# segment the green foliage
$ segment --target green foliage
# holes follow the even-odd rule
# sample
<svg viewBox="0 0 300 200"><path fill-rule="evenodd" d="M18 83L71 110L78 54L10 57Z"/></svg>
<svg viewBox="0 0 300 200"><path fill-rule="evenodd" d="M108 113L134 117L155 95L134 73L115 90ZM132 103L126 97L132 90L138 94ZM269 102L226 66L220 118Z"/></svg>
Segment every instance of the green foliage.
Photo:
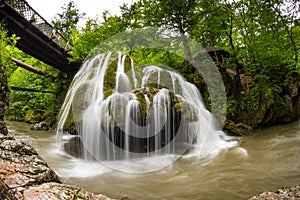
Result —
<svg viewBox="0 0 300 200"><path fill-rule="evenodd" d="M83 16L84 18L85 13L80 13L79 10L74 2L75 1L71 1L66 5L65 5L62 7L63 11L62 13L57 14L53 21L52 22L55 28L61 32L68 40L71 39L72 31L76 29L79 21Z"/></svg>
<svg viewBox="0 0 300 200"><path fill-rule="evenodd" d="M300 38L299 8L300 4L298 0L265 0L257 1L249 0L231 1L209 0L166 0L162 1L152 0L137 0L131 6L124 4L121 9L122 16L110 16L108 12L104 12L102 22L97 19L89 19L83 28L78 30L77 23L82 16L73 1L63 7L64 11L55 18L54 26L69 38L74 46L70 52L71 62L81 62L98 46L99 52L105 52L106 48L112 46L118 46L118 41L108 40L119 33L140 28L144 33L140 35L134 35L134 32L129 32L118 39L127 44L126 53L131 55L139 65L156 64L169 66L176 69L200 89L209 108L212 100L201 74L192 69L186 59L191 60L197 55L191 55L191 48L188 39L192 38L197 41L203 46L214 46L227 51L231 53L231 57L223 60L218 66L224 80L228 97L227 106L227 117L236 122L241 121L250 124L254 127L263 126L273 123L281 112L288 107L285 97L287 93L287 85L299 80L299 74L300 64L299 60ZM31 88L55 91L66 90L65 86L67 81L62 78L59 73L48 66L26 55L14 47L18 38L14 36L8 38L6 32L1 27L0 54L0 64L6 66L9 77L9 84L17 86L25 86ZM54 94L28 93L17 91L12 91L12 100L8 114L18 119L26 119L30 121L37 114L43 119L53 115L58 108L60 98ZM160 48L135 48L131 41L136 41L150 47L168 46L170 49L174 45L171 40L149 39L152 35L143 27L157 27L161 30L170 29L176 31L181 40L186 58L178 56L183 52L173 51L165 51ZM37 67L45 70L59 79L51 80L20 69L9 60L11 56ZM247 90L237 87L240 81L240 73L251 78ZM218 85L210 86L217 91L221 90ZM112 89L106 88L107 96L111 93ZM105 45L97 46L105 41ZM211 77L213 83L215 77Z"/></svg>
<svg viewBox="0 0 300 200"><path fill-rule="evenodd" d="M45 90L57 92L61 91L62 85L65 81L53 78L53 79L38 75L16 66L11 60L12 57L19 59L30 65L44 70L52 76L62 78L59 72L51 67L32 57L27 55L15 47L16 44L19 38L14 35L8 36L3 24L0 24L0 34L1 38L0 43L0 64L6 68L8 79L8 83L10 86L14 86L22 88L30 88L40 90ZM60 105L60 100L56 94L37 93L18 91L12 90L10 94L10 104L7 113L7 118L15 120L24 120L28 122L36 122L44 120L48 120L49 124L53 125Z"/></svg>
<svg viewBox="0 0 300 200"><path fill-rule="evenodd" d="M145 64L152 64L169 66L175 68L183 63L184 59L176 54L171 52L157 49L152 49L148 48L150 49L142 49L136 50L132 52L132 56L138 60L140 65Z"/></svg>
<svg viewBox="0 0 300 200"><path fill-rule="evenodd" d="M41 117L39 113L37 113L33 110L28 110L25 115L24 120L25 122L30 123L37 123L41 121Z"/></svg>
<svg viewBox="0 0 300 200"><path fill-rule="evenodd" d="M58 95L62 85L62 81L57 79L52 80L43 76L38 75L28 71L22 68L17 68L9 78L9 85L10 85L22 88L30 88L39 90L44 91L42 90L54 91L58 94L46 93L37 93L21 91L11 91L11 102L7 114L10 118L18 120L24 120L27 122L35 123L35 122L47 120L52 126L54 122L61 103ZM36 65L45 70L54 74L58 75L58 73L50 67L31 57L27 57L29 58L24 61L31 64L36 63Z"/></svg>
<svg viewBox="0 0 300 200"><path fill-rule="evenodd" d="M14 49L15 48L11 48L16 45L18 39L20 38L15 35L9 36L8 37L7 31L5 28L5 24L2 22L0 22L0 64L1 66L5 66L9 64L11 59L11 55ZM12 70L7 69L7 74L10 75L11 71Z"/></svg>
<svg viewBox="0 0 300 200"><path fill-rule="evenodd" d="M90 54L92 50L102 43L104 41L110 37L126 30L126 24L120 17L114 16L112 16L106 19L107 20L100 24L99 25L97 20L89 20L86 24L85 28L84 28L80 31L74 31L73 33L72 42L74 46L70 52L70 55L73 57L69 60L72 62L81 62Z"/></svg>
<svg viewBox="0 0 300 200"><path fill-rule="evenodd" d="M266 75L256 75L251 88L250 92L246 94L245 98L243 100L243 105L245 105L243 112L248 114L244 116L243 115L243 119L247 121L251 125L254 127L265 126L274 118L276 113L285 108L284 96L282 94L282 89L279 84L274 83L274 79Z"/></svg>

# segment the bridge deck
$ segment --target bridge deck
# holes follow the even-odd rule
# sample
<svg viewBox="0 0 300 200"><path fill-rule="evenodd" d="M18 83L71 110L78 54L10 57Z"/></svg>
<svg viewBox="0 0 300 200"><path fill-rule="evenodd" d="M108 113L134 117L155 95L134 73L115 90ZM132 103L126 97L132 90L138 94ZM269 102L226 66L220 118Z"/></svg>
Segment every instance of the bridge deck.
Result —
<svg viewBox="0 0 300 200"><path fill-rule="evenodd" d="M5 19L9 33L15 34L21 38L17 43L17 47L23 51L59 70L68 73L77 71L79 67L79 64L70 64L68 60L68 56L67 51L71 49L71 44L60 34L30 6L26 1L22 0L0 0L0 19Z"/></svg>

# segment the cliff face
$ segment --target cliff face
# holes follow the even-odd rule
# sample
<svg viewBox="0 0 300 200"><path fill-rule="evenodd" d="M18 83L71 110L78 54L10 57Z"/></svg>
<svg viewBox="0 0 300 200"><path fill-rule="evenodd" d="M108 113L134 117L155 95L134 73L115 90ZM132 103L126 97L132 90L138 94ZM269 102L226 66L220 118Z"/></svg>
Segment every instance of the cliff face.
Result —
<svg viewBox="0 0 300 200"><path fill-rule="evenodd" d="M9 102L9 90L7 84L7 78L5 69L1 66L0 67L0 133L7 135L8 131L7 130L6 124L4 118L5 113L5 109Z"/></svg>

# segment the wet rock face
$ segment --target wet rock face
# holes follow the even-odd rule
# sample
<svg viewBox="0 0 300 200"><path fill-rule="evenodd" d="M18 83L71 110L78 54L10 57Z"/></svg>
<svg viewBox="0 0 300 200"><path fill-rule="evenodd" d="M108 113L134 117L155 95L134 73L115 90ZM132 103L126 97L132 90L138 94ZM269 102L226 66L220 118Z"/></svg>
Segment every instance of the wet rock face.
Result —
<svg viewBox="0 0 300 200"><path fill-rule="evenodd" d="M1 133L5 135L8 133L5 121L4 122L5 107L8 105L9 101L9 90L7 84L7 79L5 70L1 65L0 68L0 133Z"/></svg>
<svg viewBox="0 0 300 200"><path fill-rule="evenodd" d="M53 170L48 167L48 166L32 147L23 142L22 140L14 138L10 136L5 136L0 134L0 199L6 199L13 200L17 199L36 200L55 199L59 200L76 199L88 199L107 200L111 199L101 195L95 195L83 190L79 187L62 184L59 178Z"/></svg>

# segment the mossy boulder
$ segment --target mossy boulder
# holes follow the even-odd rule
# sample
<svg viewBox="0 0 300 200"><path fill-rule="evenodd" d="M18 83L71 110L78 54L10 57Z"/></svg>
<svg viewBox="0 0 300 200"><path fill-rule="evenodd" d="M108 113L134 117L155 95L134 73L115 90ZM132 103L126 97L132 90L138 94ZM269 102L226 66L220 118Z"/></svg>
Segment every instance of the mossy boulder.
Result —
<svg viewBox="0 0 300 200"><path fill-rule="evenodd" d="M232 121L226 118L224 126L224 131L225 131L230 135L238 136L242 136L249 135L252 131L252 130L251 126L247 125L243 123L235 123Z"/></svg>
<svg viewBox="0 0 300 200"><path fill-rule="evenodd" d="M169 91L169 96L171 104L171 109L176 113L178 113L174 115L180 115L182 120L186 121L184 122L193 121L197 121L198 117L197 108L195 108L192 104L187 101L183 100L180 96L175 94L170 90ZM160 89L148 87L144 87L146 88L140 88L133 90L133 94L134 92L140 105L141 114L143 118L147 118L146 117L148 113L148 106L149 108L153 106L153 99L156 94L160 91ZM149 101L148 104L147 106L147 102L146 97L147 97Z"/></svg>
<svg viewBox="0 0 300 200"><path fill-rule="evenodd" d="M187 102L181 101L183 102L176 103L174 106L175 111L177 112L181 112L182 114L182 120L185 121L189 122L190 121L197 121L199 116L198 117L197 109L191 104Z"/></svg>
<svg viewBox="0 0 300 200"><path fill-rule="evenodd" d="M107 93L109 94L110 92L115 90L116 86L116 78L118 66L121 63L119 62L124 62L124 73L127 74L130 81L133 84L134 81L131 75L132 74L131 70L132 66L132 63L131 58L123 54L116 53L112 53L110 58L108 61L108 66L105 74L104 81L104 93ZM105 98L109 96L109 95L105 94ZM123 85L119 86L122 87L122 86Z"/></svg>
<svg viewBox="0 0 300 200"><path fill-rule="evenodd" d="M93 91L90 87L91 87L90 82L85 82L79 86L75 92L75 94L71 105L68 111L68 114L63 127L64 131L65 131L69 132L74 129L75 125L74 123L77 123L81 121L83 116L83 113L90 103L90 99L85 97L89 96L87 95L91 95L92 90Z"/></svg>
<svg viewBox="0 0 300 200"><path fill-rule="evenodd" d="M80 123L82 119L84 111L87 109L90 104L95 91L96 82L99 81L99 77L97 75L103 66L104 62L107 62L107 68L105 72L103 83L103 96L98 98L106 99L114 93L116 89L116 77L119 64L124 64L124 73L127 74L132 87L134 82L131 71L133 66L130 57L120 53L116 52L114 54L113 52L107 61L105 57L96 57L92 60L86 61L88 65L92 65L89 71L83 72L87 75L85 81L74 79L70 86L75 94L73 98L68 100L73 102L68 109L68 115L63 127L64 130L70 132L70 131L74 133L74 128L76 123ZM126 92L129 89L121 83L119 88L122 92ZM97 92L101 93L100 91Z"/></svg>
<svg viewBox="0 0 300 200"><path fill-rule="evenodd" d="M159 91L160 90L156 88L152 88L147 87L143 88L140 88L133 90L134 95L135 94L140 105L141 114L143 118L146 118L148 111L147 103L146 96L149 100L149 105L148 105L150 108L153 104L153 98Z"/></svg>

